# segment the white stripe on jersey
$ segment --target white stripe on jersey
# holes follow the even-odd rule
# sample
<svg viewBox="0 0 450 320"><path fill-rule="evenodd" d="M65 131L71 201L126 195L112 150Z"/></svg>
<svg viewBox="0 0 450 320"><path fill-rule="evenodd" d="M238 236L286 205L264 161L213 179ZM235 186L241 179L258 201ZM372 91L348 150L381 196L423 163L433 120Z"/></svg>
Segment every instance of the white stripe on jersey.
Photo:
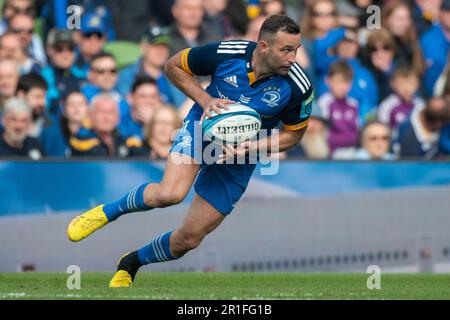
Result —
<svg viewBox="0 0 450 320"><path fill-rule="evenodd" d="M307 76L304 73L302 69L298 65L294 63L294 67L299 73L300 71L300 73L302 77L306 82L308 85L309 86L311 85L310 81L309 81Z"/></svg>
<svg viewBox="0 0 450 320"><path fill-rule="evenodd" d="M288 74L291 78L297 85L301 90L303 94L306 93L307 90L305 89L299 80L297 76L294 75L292 71L288 71L290 72ZM292 68L291 70L293 70Z"/></svg>
<svg viewBox="0 0 450 320"><path fill-rule="evenodd" d="M219 48L237 49L245 49L248 47L245 45L219 45Z"/></svg>
<svg viewBox="0 0 450 320"><path fill-rule="evenodd" d="M247 41L224 41L220 44L222 45L222 44L226 45L230 44L228 45L238 45L236 44L241 45L247 45L250 43Z"/></svg>
<svg viewBox="0 0 450 320"><path fill-rule="evenodd" d="M302 83L305 87L308 90L310 86L311 85L307 82L299 71L298 67L294 64L294 65L291 69L293 72Z"/></svg>
<svg viewBox="0 0 450 320"><path fill-rule="evenodd" d="M230 54L245 54L246 52L246 50L219 50L221 49L217 50L217 53Z"/></svg>

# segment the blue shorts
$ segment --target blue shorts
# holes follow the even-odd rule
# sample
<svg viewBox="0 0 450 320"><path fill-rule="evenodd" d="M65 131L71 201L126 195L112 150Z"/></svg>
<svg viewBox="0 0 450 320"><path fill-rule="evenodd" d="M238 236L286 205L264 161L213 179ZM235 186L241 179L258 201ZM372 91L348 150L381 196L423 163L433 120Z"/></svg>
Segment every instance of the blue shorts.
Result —
<svg viewBox="0 0 450 320"><path fill-rule="evenodd" d="M222 214L227 215L231 213L236 204L244 193L255 168L257 164L217 164L212 161L216 150L215 145L208 141L203 141L201 127L198 123L202 115L203 111L199 106L193 106L184 121L184 126L179 131L172 146L171 153L175 152L189 156L201 164L201 168L194 185L195 192L204 199Z"/></svg>

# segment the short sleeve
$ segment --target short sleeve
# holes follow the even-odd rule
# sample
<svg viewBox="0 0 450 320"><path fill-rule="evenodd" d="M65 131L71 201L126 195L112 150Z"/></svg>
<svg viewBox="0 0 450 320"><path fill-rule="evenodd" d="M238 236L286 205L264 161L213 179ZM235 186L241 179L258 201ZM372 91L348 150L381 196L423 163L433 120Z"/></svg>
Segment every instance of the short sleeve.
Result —
<svg viewBox="0 0 450 320"><path fill-rule="evenodd" d="M287 105L280 114L280 118L286 129L294 131L300 130L305 128L308 126L310 115L311 115L314 98L314 91L310 81L302 69L298 65L294 65L289 73L288 81L291 89L291 96Z"/></svg>
<svg viewBox="0 0 450 320"><path fill-rule="evenodd" d="M311 114L314 98L314 92L311 86L306 93L302 94L294 93L290 100L288 105L282 111L280 119L286 129L289 130L295 131L303 129L307 127L309 123L309 118Z"/></svg>
<svg viewBox="0 0 450 320"><path fill-rule="evenodd" d="M220 64L228 60L244 56L249 43L248 41L241 41L237 42L223 42L211 43L206 45L193 48L188 48L182 51L181 56L181 65L184 71L192 75L203 76L213 75ZM237 43L239 44L232 44Z"/></svg>
<svg viewBox="0 0 450 320"><path fill-rule="evenodd" d="M215 71L222 61L221 60L217 53L219 43L212 43L203 46L192 48L188 48L182 51L181 58L181 64L184 70L185 71L192 75L205 76L211 75L215 73Z"/></svg>

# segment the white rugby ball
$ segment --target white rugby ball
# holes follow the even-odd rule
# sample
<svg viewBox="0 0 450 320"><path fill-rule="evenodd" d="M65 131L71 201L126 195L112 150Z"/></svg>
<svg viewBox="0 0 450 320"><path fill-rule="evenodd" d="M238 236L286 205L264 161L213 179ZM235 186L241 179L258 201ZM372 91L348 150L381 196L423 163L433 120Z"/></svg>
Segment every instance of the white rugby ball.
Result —
<svg viewBox="0 0 450 320"><path fill-rule="evenodd" d="M255 110L247 106L239 104L228 104L229 110L221 109L221 114L217 114L213 111L211 117L203 120L202 127L203 135L208 140L220 144L227 143L225 144L240 143L252 139L257 135L261 127L261 117Z"/></svg>

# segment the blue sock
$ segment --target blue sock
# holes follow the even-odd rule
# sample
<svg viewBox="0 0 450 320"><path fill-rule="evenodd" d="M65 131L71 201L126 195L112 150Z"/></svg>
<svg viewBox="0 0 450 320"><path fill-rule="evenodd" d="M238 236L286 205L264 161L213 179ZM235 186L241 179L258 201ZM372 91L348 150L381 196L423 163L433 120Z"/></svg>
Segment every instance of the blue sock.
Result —
<svg viewBox="0 0 450 320"><path fill-rule="evenodd" d="M144 189L150 184L146 183L148 184L143 184L137 187L123 197L117 201L107 204L102 208L109 222L113 221L120 217L121 215L133 212L142 211L153 209L144 203Z"/></svg>
<svg viewBox="0 0 450 320"><path fill-rule="evenodd" d="M173 256L170 250L170 237L173 231L171 231L157 237L149 244L136 251L138 255L140 261L142 265L159 262L163 262L178 259L178 257Z"/></svg>

